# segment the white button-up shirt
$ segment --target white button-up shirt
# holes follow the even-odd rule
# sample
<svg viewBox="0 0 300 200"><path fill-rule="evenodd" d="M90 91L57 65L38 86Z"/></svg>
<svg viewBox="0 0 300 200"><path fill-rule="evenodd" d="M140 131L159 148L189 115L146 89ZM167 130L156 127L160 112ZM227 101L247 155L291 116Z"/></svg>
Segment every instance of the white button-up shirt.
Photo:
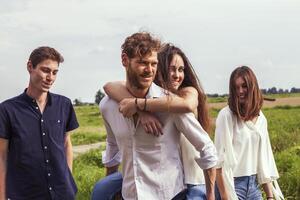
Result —
<svg viewBox="0 0 300 200"><path fill-rule="evenodd" d="M232 112L228 106L227 106L220 111L216 120L215 143L219 158L217 168L222 167L224 172L224 179L229 195L229 199L238 199L235 192L233 177L248 176L255 174L257 174L257 179L260 184L266 183L274 181L275 187L273 187L273 192L277 200L281 196L283 196L276 181L279 177L272 151L267 126L267 121L264 115L261 111L255 123L251 121L246 121L238 120L236 116Z"/></svg>
<svg viewBox="0 0 300 200"><path fill-rule="evenodd" d="M161 200L167 200L171 199L185 188L183 169L180 153L180 138L182 132L185 136L195 147L199 153L197 161L198 165L203 169L207 169L215 166L217 161L216 150L211 140L208 135L203 129L192 113L184 114L156 113L156 115L163 124L163 136L157 137L146 133L138 120L136 127L132 118L124 118L118 109L118 103L108 97L104 97L100 104L101 111L107 132L107 145L106 150L103 156L103 163L108 167L118 164L118 159L122 161L122 171L123 177L122 194L124 199L129 200L133 199L150 200L158 199ZM152 83L146 98L160 97L165 95L164 90Z"/></svg>

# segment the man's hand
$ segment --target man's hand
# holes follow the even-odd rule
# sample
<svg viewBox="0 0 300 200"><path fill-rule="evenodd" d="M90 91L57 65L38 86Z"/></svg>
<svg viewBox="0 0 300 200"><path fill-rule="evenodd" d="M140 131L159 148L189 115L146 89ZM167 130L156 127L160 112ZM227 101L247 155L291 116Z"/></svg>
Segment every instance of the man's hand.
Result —
<svg viewBox="0 0 300 200"><path fill-rule="evenodd" d="M137 105L135 103L135 98L126 98L122 100L119 104L119 110L123 115L125 117L132 117L137 111Z"/></svg>
<svg viewBox="0 0 300 200"><path fill-rule="evenodd" d="M162 129L162 124L160 122L154 115L147 112L139 112L139 116L140 122L142 125L146 133L153 134L154 136L158 136L163 134Z"/></svg>

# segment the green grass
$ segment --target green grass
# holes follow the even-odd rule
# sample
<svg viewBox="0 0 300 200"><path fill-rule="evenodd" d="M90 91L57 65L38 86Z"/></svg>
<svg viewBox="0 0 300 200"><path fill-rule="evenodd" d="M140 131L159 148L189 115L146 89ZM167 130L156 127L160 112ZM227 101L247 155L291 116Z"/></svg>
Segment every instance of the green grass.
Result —
<svg viewBox="0 0 300 200"><path fill-rule="evenodd" d="M73 146L74 145L78 145L94 143L98 142L106 140L105 139L105 135L106 135L103 123L103 119L99 111L99 110L98 106L76 106L75 109L76 114L80 127L73 132L71 138Z"/></svg>
<svg viewBox="0 0 300 200"><path fill-rule="evenodd" d="M274 152L279 152L284 150L289 147L300 145L300 107L283 106L283 107L268 108L262 109L268 121L268 128L270 137L272 144L272 148Z"/></svg>
<svg viewBox="0 0 300 200"><path fill-rule="evenodd" d="M105 170L102 164L101 153L99 149L97 150L92 150L85 154L79 156L75 159L73 163L74 163L73 170L74 178L78 188L78 192L76 196L76 200L87 200L91 199L91 193L93 188L95 184L100 178L105 176Z"/></svg>
<svg viewBox="0 0 300 200"><path fill-rule="evenodd" d="M208 99L208 103L216 103L227 102L227 97L209 97Z"/></svg>

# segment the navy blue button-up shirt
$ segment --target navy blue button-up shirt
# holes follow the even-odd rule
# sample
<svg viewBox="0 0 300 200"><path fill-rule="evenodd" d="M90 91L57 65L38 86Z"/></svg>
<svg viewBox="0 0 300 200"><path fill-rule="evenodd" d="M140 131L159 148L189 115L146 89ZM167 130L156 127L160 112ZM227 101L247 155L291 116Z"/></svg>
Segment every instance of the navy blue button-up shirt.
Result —
<svg viewBox="0 0 300 200"><path fill-rule="evenodd" d="M9 139L7 163L6 186L7 198L16 199L70 200L75 199L75 195L77 191L76 185L67 164L64 142L66 132L76 129L79 126L76 117L71 101L66 97L48 92L48 101L43 113L41 113L35 100L30 97L25 93L11 99L7 100L0 104L0 138Z"/></svg>

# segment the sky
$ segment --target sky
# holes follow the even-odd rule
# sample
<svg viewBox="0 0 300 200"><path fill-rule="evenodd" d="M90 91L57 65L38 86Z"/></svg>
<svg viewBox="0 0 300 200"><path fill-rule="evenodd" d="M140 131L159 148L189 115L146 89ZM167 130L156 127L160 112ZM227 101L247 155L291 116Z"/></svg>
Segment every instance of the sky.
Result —
<svg viewBox="0 0 300 200"><path fill-rule="evenodd" d="M257 76L260 88L269 88L274 86L278 88L287 89L300 86L300 0L209 0L150 0L105 0L44 0L0 0L0 102L19 94L28 86L29 76L25 66L32 50L40 46L51 46L58 50L65 58L65 62L60 65L57 79L50 91L65 95L72 100L76 98L86 102L94 102L96 92L108 81L125 80L125 71L121 63L121 46L127 36L139 31L149 31L158 37L164 42L170 42L179 47L186 53L197 73L206 93L216 93L221 94L228 93L228 83L231 72L240 65L246 65L251 67Z"/></svg>

